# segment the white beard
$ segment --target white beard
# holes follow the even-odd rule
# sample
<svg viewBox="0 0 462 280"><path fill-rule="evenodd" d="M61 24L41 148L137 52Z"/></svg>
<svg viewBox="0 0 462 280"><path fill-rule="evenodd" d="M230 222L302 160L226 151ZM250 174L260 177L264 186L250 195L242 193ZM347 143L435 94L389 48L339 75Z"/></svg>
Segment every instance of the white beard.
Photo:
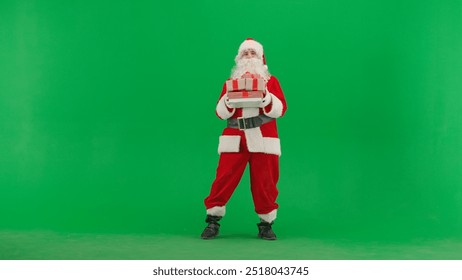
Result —
<svg viewBox="0 0 462 280"><path fill-rule="evenodd" d="M267 69L267 68L263 63L261 59L256 58L244 59L246 58L242 58L238 60L237 59L236 63L231 72L231 78L234 79L239 78L244 74L247 72L254 74L260 75L263 79L267 80L270 78L270 74Z"/></svg>

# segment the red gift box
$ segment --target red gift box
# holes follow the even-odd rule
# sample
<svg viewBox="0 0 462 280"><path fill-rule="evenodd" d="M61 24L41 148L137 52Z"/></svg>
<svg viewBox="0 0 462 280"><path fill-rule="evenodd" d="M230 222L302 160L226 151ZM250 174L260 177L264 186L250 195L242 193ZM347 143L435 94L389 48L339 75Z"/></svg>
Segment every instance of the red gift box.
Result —
<svg viewBox="0 0 462 280"><path fill-rule="evenodd" d="M258 98L262 99L263 97L263 91L247 91L243 90L245 91L238 91L228 92L228 97L231 101L231 99L242 98Z"/></svg>
<svg viewBox="0 0 462 280"><path fill-rule="evenodd" d="M241 91L236 91L228 92L227 94L229 99L229 103L234 107L236 108L251 107L258 107L261 105L263 97L263 91L248 91L245 90Z"/></svg>

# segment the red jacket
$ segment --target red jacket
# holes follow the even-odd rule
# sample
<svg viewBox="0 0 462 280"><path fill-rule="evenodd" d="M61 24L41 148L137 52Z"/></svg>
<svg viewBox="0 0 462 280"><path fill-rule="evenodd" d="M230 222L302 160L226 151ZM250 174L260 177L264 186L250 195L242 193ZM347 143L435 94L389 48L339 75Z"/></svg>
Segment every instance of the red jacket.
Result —
<svg viewBox="0 0 462 280"><path fill-rule="evenodd" d="M260 126L260 127L242 130L235 128L225 128L220 138L218 150L219 153L226 152L240 152L240 143L245 143L250 152L256 152L279 155L281 154L280 143L277 130L276 120L274 120ZM253 117L262 114L276 119L284 115L287 108L285 97L278 81L276 77L271 76L266 85L267 89L263 108L231 108L227 106L226 101L226 83L225 83L216 107L216 113L219 118L223 119L245 117L243 118Z"/></svg>

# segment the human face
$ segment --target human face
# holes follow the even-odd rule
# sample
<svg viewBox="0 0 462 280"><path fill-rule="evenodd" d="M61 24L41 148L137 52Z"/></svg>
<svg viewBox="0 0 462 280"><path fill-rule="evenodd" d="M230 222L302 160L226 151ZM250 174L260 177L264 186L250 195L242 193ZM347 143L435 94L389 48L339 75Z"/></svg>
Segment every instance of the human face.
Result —
<svg viewBox="0 0 462 280"><path fill-rule="evenodd" d="M252 49L248 49L243 51L241 57L246 59L255 58L257 57L256 51Z"/></svg>

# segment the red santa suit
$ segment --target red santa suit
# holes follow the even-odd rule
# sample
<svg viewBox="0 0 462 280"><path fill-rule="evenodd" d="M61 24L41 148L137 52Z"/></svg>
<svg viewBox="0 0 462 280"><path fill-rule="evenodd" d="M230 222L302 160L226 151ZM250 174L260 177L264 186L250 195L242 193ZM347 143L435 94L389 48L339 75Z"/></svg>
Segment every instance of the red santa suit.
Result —
<svg viewBox="0 0 462 280"><path fill-rule="evenodd" d="M285 97L276 77L272 76L267 80L265 95L261 108L232 108L228 105L225 84L216 107L216 113L218 117L229 122L236 122L240 118L248 119L262 115L265 121L262 125L252 128L242 128L226 127L219 139L218 152L220 156L215 179L212 185L209 196L204 200L208 215L224 216L227 203L238 184L248 163L250 167L251 188L255 209L260 218L270 223L276 218L278 206L276 199L278 195L277 183L279 178L279 158L281 151L277 128L276 119L283 116L287 108Z"/></svg>

